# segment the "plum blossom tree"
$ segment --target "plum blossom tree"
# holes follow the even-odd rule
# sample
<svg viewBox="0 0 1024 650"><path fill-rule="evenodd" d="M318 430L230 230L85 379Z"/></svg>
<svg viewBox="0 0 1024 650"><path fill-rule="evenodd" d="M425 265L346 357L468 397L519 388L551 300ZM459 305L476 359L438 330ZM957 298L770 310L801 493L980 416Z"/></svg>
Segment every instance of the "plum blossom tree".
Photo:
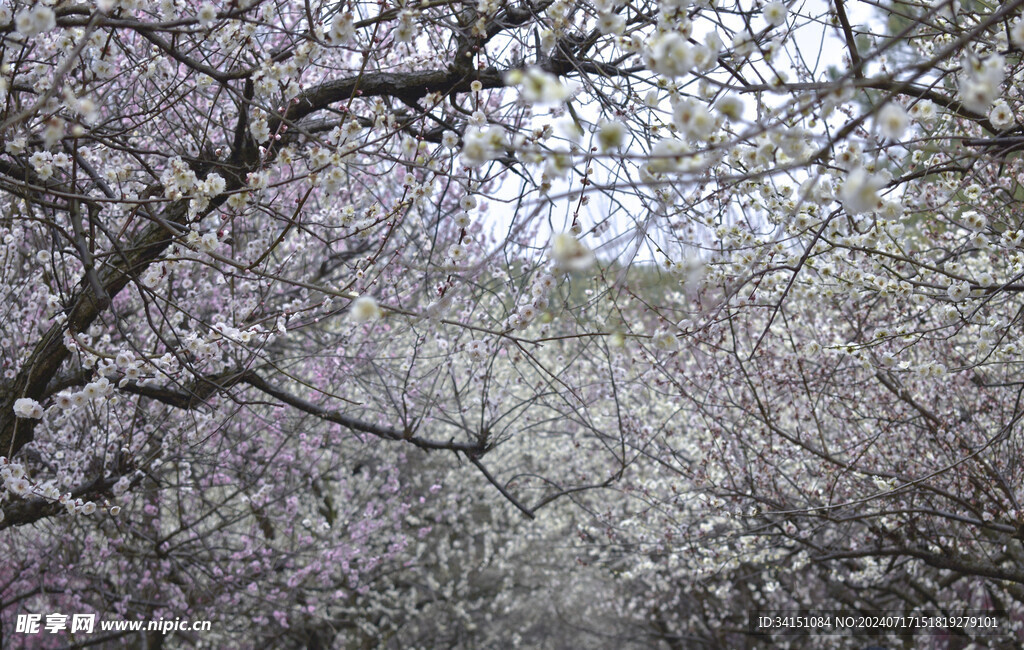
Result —
<svg viewBox="0 0 1024 650"><path fill-rule="evenodd" d="M581 637L607 647L734 647L757 643L749 612L798 608L999 613L999 643L1020 643L1024 614L1020 335L1024 283L1021 96L1024 3L701 0L472 2L5 0L0 5L0 237L0 349L0 550L0 636L39 645L350 647L569 647ZM211 620L213 631L13 633L19 613L96 612L102 618ZM955 628L944 635L992 640L991 630Z"/></svg>
<svg viewBox="0 0 1024 650"><path fill-rule="evenodd" d="M5 564L0 601L5 636L20 612L91 611L116 617L218 619L219 636L181 634L178 641L219 645L224 638L277 645L372 642L395 631L398 605L423 608L420 599L453 594L452 585L413 589L402 568L439 565L424 537L460 520L448 510L429 511L446 470L420 475L424 459L408 460L409 450L453 453L528 516L566 491L608 481L617 470L604 465L590 482L552 480L534 502L525 505L489 470L485 459L521 431L563 437L562 414L580 414L569 378L544 367L507 325L536 322L563 280L536 251L539 212L499 238L484 222L496 176L480 167L499 157L512 168L511 136L491 121L526 109L496 93L522 65L503 50L487 54L488 42L521 37L537 19L527 8L285 3L4 3L3 277L5 298L0 433ZM566 57L528 71L543 93L561 93ZM519 448L502 467L549 475L545 463L523 459ZM70 635L73 643L137 643L138 635L115 632L99 638ZM565 263L575 269L587 255L578 251ZM63 646L66 635L32 639ZM163 643L160 633L144 635L147 643Z"/></svg>

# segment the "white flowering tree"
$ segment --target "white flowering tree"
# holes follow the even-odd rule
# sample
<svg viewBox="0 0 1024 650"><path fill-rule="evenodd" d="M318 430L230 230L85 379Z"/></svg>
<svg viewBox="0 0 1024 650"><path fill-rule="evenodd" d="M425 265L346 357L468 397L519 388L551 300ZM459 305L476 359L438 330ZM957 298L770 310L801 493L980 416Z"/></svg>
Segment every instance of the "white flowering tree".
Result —
<svg viewBox="0 0 1024 650"><path fill-rule="evenodd" d="M146 643L310 647L573 643L578 630L599 644L731 647L750 642L749 611L807 607L900 612L999 610L1005 636L1024 620L1019 418L1024 229L1020 82L1024 3L795 1L540 2L32 1L1 2L0 288L0 477L0 633L11 636L19 613L95 612L104 618L211 619L217 631L149 634ZM42 645L141 643L137 634L81 635L67 631L32 637Z"/></svg>

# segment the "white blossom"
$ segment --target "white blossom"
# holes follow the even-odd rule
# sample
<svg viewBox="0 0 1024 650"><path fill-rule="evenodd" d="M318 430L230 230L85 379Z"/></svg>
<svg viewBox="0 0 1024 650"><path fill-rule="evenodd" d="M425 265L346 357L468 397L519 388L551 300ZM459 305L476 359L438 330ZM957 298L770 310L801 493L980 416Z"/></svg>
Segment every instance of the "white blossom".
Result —
<svg viewBox="0 0 1024 650"><path fill-rule="evenodd" d="M217 11L215 6L211 3L207 2L200 7L197 13L197 18L200 24L205 27L209 26L217 19Z"/></svg>
<svg viewBox="0 0 1024 650"><path fill-rule="evenodd" d="M398 23L394 31L394 38L396 43L412 43L415 39L417 33L416 12L407 9L400 12Z"/></svg>
<svg viewBox="0 0 1024 650"><path fill-rule="evenodd" d="M32 37L50 31L56 27L56 17L54 11L49 7L42 3L36 3L33 7L20 10L15 18L15 29L22 35L26 37Z"/></svg>
<svg viewBox="0 0 1024 650"><path fill-rule="evenodd" d="M4 485L11 493L18 496L22 496L28 494L31 489L31 484L27 479L19 477L6 480Z"/></svg>
<svg viewBox="0 0 1024 650"><path fill-rule="evenodd" d="M883 177L877 174L869 174L863 167L859 167L850 172L839 193L839 197L848 213L855 215L875 210L879 205L880 199L877 191L884 185Z"/></svg>
<svg viewBox="0 0 1024 650"><path fill-rule="evenodd" d="M971 58L965 59L960 77L959 92L959 98L966 108L977 113L985 114L998 96L1004 75L1005 59L1000 55L993 55L982 61Z"/></svg>
<svg viewBox="0 0 1024 650"><path fill-rule="evenodd" d="M676 32L668 32L654 37L649 44L646 62L651 69L658 74L670 77L678 77L690 73L695 64L692 45L688 43L682 35Z"/></svg>
<svg viewBox="0 0 1024 650"><path fill-rule="evenodd" d="M498 157L503 153L505 145L504 133L500 126L492 126L484 129L478 128L468 129L465 135L462 152L462 162L470 167L479 167Z"/></svg>
<svg viewBox="0 0 1024 650"><path fill-rule="evenodd" d="M1018 19L1011 25L1010 32L1010 37L1013 44L1019 48L1024 49L1024 19Z"/></svg>
<svg viewBox="0 0 1024 650"><path fill-rule="evenodd" d="M204 181L199 190L204 194L211 197L217 196L224 191L226 187L226 180L217 173L210 173Z"/></svg>
<svg viewBox="0 0 1024 650"><path fill-rule="evenodd" d="M360 296L351 303L349 313L352 320L359 323L366 323L378 320L382 315L382 311L375 299L369 296Z"/></svg>
<svg viewBox="0 0 1024 650"><path fill-rule="evenodd" d="M606 152L622 148L625 142L627 134L627 130L624 124L618 121L609 121L605 120L599 124L597 134L597 140L602 151Z"/></svg>
<svg viewBox="0 0 1024 650"><path fill-rule="evenodd" d="M674 350L678 345L678 340L675 334L665 329L660 329L652 337L652 343L654 347L661 350L670 351Z"/></svg>
<svg viewBox="0 0 1024 650"><path fill-rule="evenodd" d="M781 2L777 1L773 1L764 6L763 16L768 25L775 27L783 24L786 20L788 11L785 5Z"/></svg>
<svg viewBox="0 0 1024 650"><path fill-rule="evenodd" d="M947 291L949 298L955 301L962 301L970 295L970 287L967 282L961 281L952 283L948 288Z"/></svg>
<svg viewBox="0 0 1024 650"><path fill-rule="evenodd" d="M1005 100L999 99L994 102L992 107L988 114L989 119L993 125L998 129L1004 129L1012 126L1015 122L1015 116L1012 110Z"/></svg>
<svg viewBox="0 0 1024 650"><path fill-rule="evenodd" d="M42 407L36 400L29 398L20 398L15 401L13 408L15 415L20 418L31 419L38 419L42 418L44 412Z"/></svg>
<svg viewBox="0 0 1024 650"><path fill-rule="evenodd" d="M878 113L876 117L876 122L882 135L889 140L899 140L903 135L909 125L910 120L908 115L901 105L889 102Z"/></svg>
<svg viewBox="0 0 1024 650"><path fill-rule="evenodd" d="M335 45L347 43L355 34L355 29L353 15L349 12L337 14L332 21L330 29L327 35L330 42Z"/></svg>
<svg viewBox="0 0 1024 650"><path fill-rule="evenodd" d="M596 26L599 31L604 35L623 34L626 23L625 17L618 13L603 11L598 14Z"/></svg>
<svg viewBox="0 0 1024 650"><path fill-rule="evenodd" d="M735 95L725 95L716 102L715 107L719 112L731 120L735 121L742 118L744 109L744 104L741 98Z"/></svg>
<svg viewBox="0 0 1024 650"><path fill-rule="evenodd" d="M478 340L472 340L467 343L466 348L467 355L473 360L476 361L482 360L487 355L487 347L485 342Z"/></svg>
<svg viewBox="0 0 1024 650"><path fill-rule="evenodd" d="M578 240L572 233L558 233L552 239L550 254L551 258L560 266L568 270L584 270L590 267L594 261L594 253Z"/></svg>
<svg viewBox="0 0 1024 650"><path fill-rule="evenodd" d="M691 151L690 147L683 141L675 138L665 138L656 143L651 152L647 168L650 173L665 173L683 170L686 157Z"/></svg>
<svg viewBox="0 0 1024 650"><path fill-rule="evenodd" d="M686 98L675 103L673 110L673 123L692 140L704 140L711 135L715 127L715 121L707 107L704 103L694 99Z"/></svg>
<svg viewBox="0 0 1024 650"><path fill-rule="evenodd" d="M523 71L516 70L506 75L506 82L521 87L521 99L525 102L532 104L556 104L564 101L572 95L575 89L574 85L563 82L557 77L537 67L531 67Z"/></svg>
<svg viewBox="0 0 1024 650"><path fill-rule="evenodd" d="M909 112L910 116L923 126L928 127L932 125L936 117L937 113L934 102L926 100L921 100L912 105Z"/></svg>

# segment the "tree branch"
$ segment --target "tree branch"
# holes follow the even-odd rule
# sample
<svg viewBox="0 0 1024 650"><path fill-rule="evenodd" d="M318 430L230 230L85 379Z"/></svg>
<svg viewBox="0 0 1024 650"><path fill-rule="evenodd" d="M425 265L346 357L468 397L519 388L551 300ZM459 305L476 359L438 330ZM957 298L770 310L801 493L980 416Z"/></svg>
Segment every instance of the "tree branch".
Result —
<svg viewBox="0 0 1024 650"><path fill-rule="evenodd" d="M352 430L367 433L387 440L406 441L424 450L447 450L461 452L471 456L479 456L487 451L488 447L481 443L463 443L452 440L445 442L419 438L404 431L367 422L357 419L334 410L326 409L285 391L270 384L253 371L242 376L240 380L265 393L301 411L324 420L340 424Z"/></svg>

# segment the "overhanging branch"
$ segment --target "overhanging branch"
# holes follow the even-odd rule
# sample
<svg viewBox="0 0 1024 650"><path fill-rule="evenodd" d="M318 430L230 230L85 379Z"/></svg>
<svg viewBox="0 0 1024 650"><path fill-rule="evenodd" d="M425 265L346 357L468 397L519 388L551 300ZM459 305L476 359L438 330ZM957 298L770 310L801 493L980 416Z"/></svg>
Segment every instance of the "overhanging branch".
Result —
<svg viewBox="0 0 1024 650"><path fill-rule="evenodd" d="M386 440L405 441L424 450L447 450L461 452L474 457L481 455L489 449L482 443L473 443L457 442L453 440L441 441L426 439L417 436L411 431L404 431L364 421L344 414L338 411L324 408L272 385L253 371L242 376L240 380L262 392L303 412L323 420L339 424L352 430L370 434Z"/></svg>

